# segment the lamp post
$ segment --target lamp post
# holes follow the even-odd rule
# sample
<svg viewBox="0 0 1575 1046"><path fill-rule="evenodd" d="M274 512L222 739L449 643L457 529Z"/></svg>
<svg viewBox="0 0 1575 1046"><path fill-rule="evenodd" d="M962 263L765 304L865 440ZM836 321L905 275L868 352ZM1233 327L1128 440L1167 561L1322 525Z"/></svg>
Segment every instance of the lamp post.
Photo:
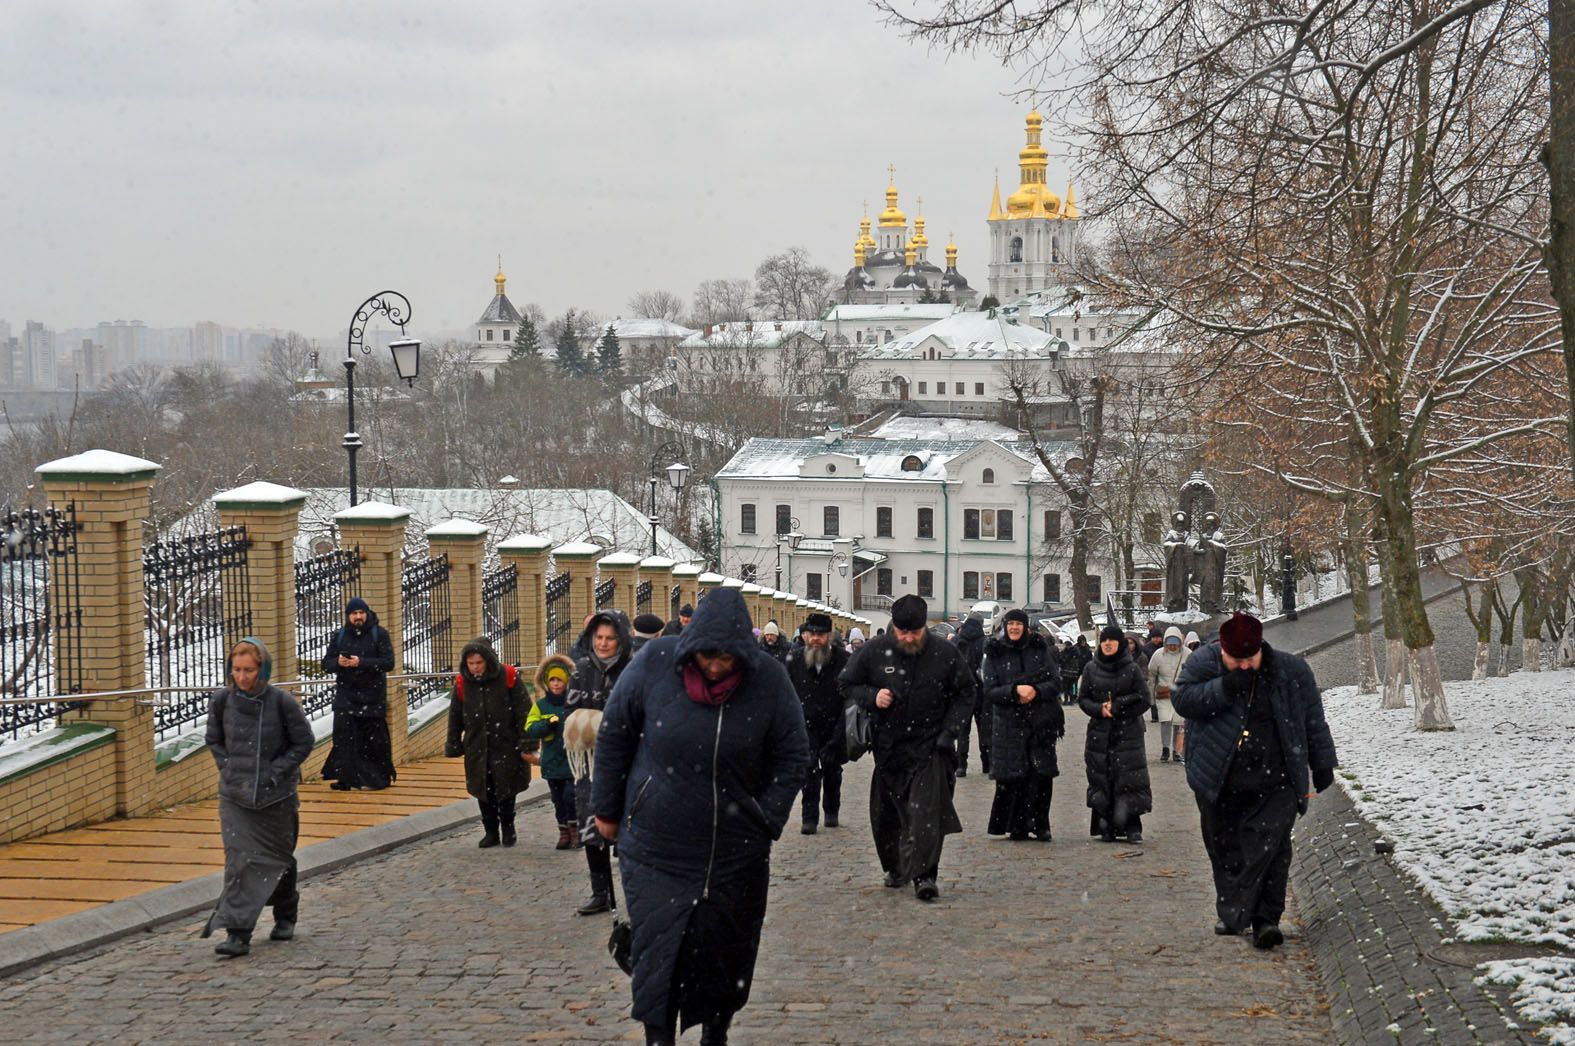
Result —
<svg viewBox="0 0 1575 1046"><path fill-rule="evenodd" d="M1281 549L1282 561L1282 611L1287 620L1296 621L1299 617L1296 606L1295 559L1288 536L1284 541Z"/></svg>
<svg viewBox="0 0 1575 1046"><path fill-rule="evenodd" d="M398 292L386 290L368 297L357 309L349 326L344 363L347 387L347 430L342 442L348 457L349 504L354 507L358 502L356 455L363 443L355 422L355 395L354 370L357 363L356 350L367 356L371 351L364 341L365 328L372 317L382 313L404 333L411 316L411 308L407 298ZM402 337L389 345L398 376L412 386L419 372L420 340Z"/></svg>
<svg viewBox="0 0 1575 1046"><path fill-rule="evenodd" d="M776 547L776 557L775 588L780 591L782 587L782 575L781 566L782 546L784 542L788 545L790 553L797 550L804 536L799 530L799 521L795 518L790 518L790 529L787 534L777 534Z"/></svg>
<svg viewBox="0 0 1575 1046"><path fill-rule="evenodd" d="M651 556L658 556L657 533L659 523L656 507L656 499L658 484L658 465L660 460L670 454L682 457L683 453L683 446L675 441L668 441L655 449L648 465L648 478L650 495ZM675 461L665 469L670 484L676 496L685 487L690 467L680 461Z"/></svg>

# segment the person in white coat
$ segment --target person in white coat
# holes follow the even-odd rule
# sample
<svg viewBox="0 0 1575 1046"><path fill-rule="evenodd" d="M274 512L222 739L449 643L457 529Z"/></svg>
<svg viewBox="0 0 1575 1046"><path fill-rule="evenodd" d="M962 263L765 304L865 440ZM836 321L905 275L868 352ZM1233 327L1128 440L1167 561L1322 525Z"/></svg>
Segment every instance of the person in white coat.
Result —
<svg viewBox="0 0 1575 1046"><path fill-rule="evenodd" d="M1177 763L1181 762L1180 748L1176 741L1181 723L1172 706L1171 693L1183 666L1191 653L1183 648L1183 635L1177 627L1171 625L1164 634L1162 648L1151 657L1147 672L1149 691L1153 695L1162 746L1161 762L1171 761L1173 754Z"/></svg>

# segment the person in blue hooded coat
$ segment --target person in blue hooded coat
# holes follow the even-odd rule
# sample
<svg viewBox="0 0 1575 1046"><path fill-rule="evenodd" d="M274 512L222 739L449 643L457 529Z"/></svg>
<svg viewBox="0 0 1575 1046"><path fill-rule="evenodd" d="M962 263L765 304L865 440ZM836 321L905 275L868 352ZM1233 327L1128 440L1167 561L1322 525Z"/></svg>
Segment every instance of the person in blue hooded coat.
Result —
<svg viewBox="0 0 1575 1046"><path fill-rule="evenodd" d="M748 1000L767 900L770 848L783 830L807 774L809 750L802 710L785 668L756 642L744 599L734 590L718 589L705 597L683 634L652 641L621 675L606 706L595 752L593 800L597 829L617 845L627 913L632 923L632 1016L644 1023L648 1043L673 1043L680 1027L702 1024L704 1043L724 1044L732 1017Z"/></svg>

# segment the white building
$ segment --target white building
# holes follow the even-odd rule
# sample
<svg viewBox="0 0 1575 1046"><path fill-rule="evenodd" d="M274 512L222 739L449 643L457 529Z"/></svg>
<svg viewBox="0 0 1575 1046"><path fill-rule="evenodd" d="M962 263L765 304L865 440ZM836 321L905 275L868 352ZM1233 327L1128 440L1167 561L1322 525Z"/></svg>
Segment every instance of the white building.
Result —
<svg viewBox="0 0 1575 1046"><path fill-rule="evenodd" d="M715 477L718 505L717 540L723 573L798 592L856 610L883 612L894 597L914 592L929 601L932 617L965 612L974 602L991 599L1014 605L1041 603L1065 609L1071 591L1063 532L1069 530L1065 500L1025 443L984 440L890 440L843 438L834 433L818 439L750 439ZM1095 579L1094 601L1102 600L1104 579L1115 571L1096 562L1089 564ZM1046 447L1056 459L1069 461L1075 448L1069 444ZM795 552L778 537L796 531L804 536ZM781 585L775 581L780 552Z"/></svg>
<svg viewBox="0 0 1575 1046"><path fill-rule="evenodd" d="M679 342L674 351L677 360L676 371L686 392L720 381L746 381L771 394L817 397L829 389L845 387L845 376L855 357L853 350L830 345L826 325L820 320L738 321L709 325Z"/></svg>
<svg viewBox="0 0 1575 1046"><path fill-rule="evenodd" d="M661 368L677 368L678 345L701 332L664 319L636 318L618 318L601 327L582 347L588 356L595 354L598 343L609 325L618 339L621 356L626 370L632 369L638 373L654 373Z"/></svg>
<svg viewBox="0 0 1575 1046"><path fill-rule="evenodd" d="M1077 259L1079 247L1079 217L1070 180L1064 200L1056 195L1047 184L1048 153L1041 143L1042 119L1035 110L1026 116L1026 144L1019 154L1020 185L1002 208L998 182L994 191L988 221L990 240L988 290L1000 303L1065 282Z"/></svg>
<svg viewBox="0 0 1575 1046"><path fill-rule="evenodd" d="M821 320L832 343L860 347L884 344L951 316L960 309L954 303L905 303L883 304L859 303L835 305Z"/></svg>
<svg viewBox="0 0 1575 1046"><path fill-rule="evenodd" d="M473 362L491 380L499 366L508 360L513 347L513 337L519 326L522 317L505 294L507 277L502 270L500 258L499 268L494 278L496 293L476 323L475 352Z"/></svg>

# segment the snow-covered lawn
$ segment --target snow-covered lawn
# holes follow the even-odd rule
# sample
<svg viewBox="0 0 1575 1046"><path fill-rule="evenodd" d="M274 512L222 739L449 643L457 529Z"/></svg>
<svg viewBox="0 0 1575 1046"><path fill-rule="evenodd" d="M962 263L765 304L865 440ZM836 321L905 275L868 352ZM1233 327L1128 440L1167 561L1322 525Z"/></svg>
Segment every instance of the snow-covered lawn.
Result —
<svg viewBox="0 0 1575 1046"><path fill-rule="evenodd" d="M1449 708L1458 729L1451 733L1421 733L1412 729L1413 709L1382 711L1376 695L1358 696L1352 687L1333 688L1325 694L1326 710L1341 758L1340 778L1357 806L1395 844L1395 858L1448 914L1460 941L1501 941L1553 945L1569 951L1569 957L1488 963L1483 976L1514 987L1515 1004L1528 1024L1540 1025L1555 1042L1575 1044L1575 671L1563 670L1447 684Z"/></svg>

